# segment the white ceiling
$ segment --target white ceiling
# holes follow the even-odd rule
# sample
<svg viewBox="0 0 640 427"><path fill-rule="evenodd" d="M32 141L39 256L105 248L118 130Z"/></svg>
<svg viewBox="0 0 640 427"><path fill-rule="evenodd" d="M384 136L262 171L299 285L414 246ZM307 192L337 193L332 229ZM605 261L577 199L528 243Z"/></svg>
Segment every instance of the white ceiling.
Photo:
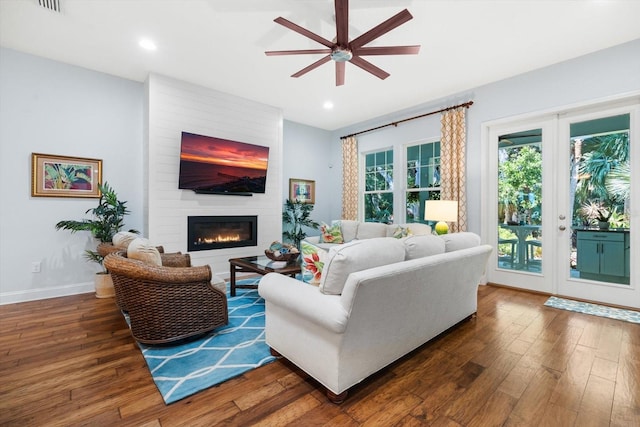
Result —
<svg viewBox="0 0 640 427"><path fill-rule="evenodd" d="M336 88L333 63L328 63L296 80L288 76L321 58L317 55L266 57L265 50L314 49L322 46L273 22L276 17L282 16L329 40L335 37L334 6L332 0L60 0L62 13L55 13L38 6L38 0L0 0L0 45L40 56L143 82L151 71L281 108L286 119L328 130L332 130L437 99L481 85L629 41L640 37L640 0L490 0L397 0L393 1L355 0L350 1L349 35L352 39L406 8L415 18L369 44L369 46L422 44L420 55L366 57L392 75L382 81L349 63L346 67L346 84ZM143 51L137 44L141 36L153 39L159 48L154 52ZM322 108L325 101L332 101L336 107L329 111Z"/></svg>

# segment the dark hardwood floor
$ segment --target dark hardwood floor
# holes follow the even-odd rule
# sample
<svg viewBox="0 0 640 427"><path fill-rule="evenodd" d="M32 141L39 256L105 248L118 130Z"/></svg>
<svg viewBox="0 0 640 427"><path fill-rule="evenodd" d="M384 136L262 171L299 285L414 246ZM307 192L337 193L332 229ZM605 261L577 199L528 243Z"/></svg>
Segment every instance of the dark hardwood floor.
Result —
<svg viewBox="0 0 640 427"><path fill-rule="evenodd" d="M168 406L163 403L141 355L112 299L97 299L91 294L0 306L0 425L31 426L61 425L204 426L220 425L377 426L640 426L640 325L543 307L545 296L488 286L480 286L478 317L463 323L353 388L344 404L337 406L328 402L320 386L282 359Z"/></svg>

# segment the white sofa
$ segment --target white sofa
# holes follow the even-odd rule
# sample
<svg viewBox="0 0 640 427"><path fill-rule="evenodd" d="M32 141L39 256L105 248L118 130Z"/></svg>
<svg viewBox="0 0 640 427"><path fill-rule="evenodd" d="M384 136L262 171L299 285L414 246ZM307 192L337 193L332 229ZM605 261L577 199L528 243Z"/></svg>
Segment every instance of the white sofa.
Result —
<svg viewBox="0 0 640 427"><path fill-rule="evenodd" d="M351 220L335 220L331 225L339 224L344 243L348 243L357 240L385 237L391 237L401 229L408 231L412 235L427 235L432 233L431 227L427 224L417 223L393 224L387 224L371 222L363 222ZM308 236L305 240L323 249L329 249L337 245L334 243L321 242L321 236Z"/></svg>
<svg viewBox="0 0 640 427"><path fill-rule="evenodd" d="M319 288L283 275L269 273L260 280L258 291L265 301L266 327L266 341L274 353L285 357L326 387L328 398L336 404L344 400L348 389L384 367L475 313L477 308L477 290L492 247L480 244L480 238L472 233L457 233L441 236L414 236L403 239L381 238L358 241L330 250ZM342 290L335 287L340 279L343 283Z"/></svg>

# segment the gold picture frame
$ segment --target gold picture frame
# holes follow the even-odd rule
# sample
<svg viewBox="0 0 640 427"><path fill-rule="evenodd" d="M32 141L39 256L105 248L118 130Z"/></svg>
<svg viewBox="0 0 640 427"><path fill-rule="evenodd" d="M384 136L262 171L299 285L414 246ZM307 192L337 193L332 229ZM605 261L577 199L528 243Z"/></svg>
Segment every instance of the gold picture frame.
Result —
<svg viewBox="0 0 640 427"><path fill-rule="evenodd" d="M289 178L289 198L291 201L295 201L307 204L315 204L315 182L316 181L312 180Z"/></svg>
<svg viewBox="0 0 640 427"><path fill-rule="evenodd" d="M100 198L100 185L102 181L102 159L97 159L36 153L32 153L32 179L31 196L36 197L55 197Z"/></svg>

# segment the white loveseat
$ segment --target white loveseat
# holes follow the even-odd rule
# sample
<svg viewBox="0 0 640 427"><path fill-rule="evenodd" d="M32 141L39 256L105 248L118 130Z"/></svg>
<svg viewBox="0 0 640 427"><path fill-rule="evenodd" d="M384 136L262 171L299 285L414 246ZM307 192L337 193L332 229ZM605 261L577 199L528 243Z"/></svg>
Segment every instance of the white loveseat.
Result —
<svg viewBox="0 0 640 427"><path fill-rule="evenodd" d="M477 308L477 289L492 247L480 244L480 238L472 233L457 233L439 237L434 235L414 236L403 239L379 238L358 241L330 250L319 288L283 275L269 273L259 283L259 294L265 299L266 341L273 351L291 361L324 386L331 401L338 403L344 399L349 388L451 327L474 314Z"/></svg>
<svg viewBox="0 0 640 427"><path fill-rule="evenodd" d="M433 233L429 225L418 223L394 224L387 224L371 222L363 222L351 220L334 220L331 225L339 225L344 243L348 243L357 240L385 237L392 237L399 232L404 232L413 235L427 235ZM334 243L329 243L321 241L321 236L308 236L305 240L323 249L329 249L337 245Z"/></svg>

